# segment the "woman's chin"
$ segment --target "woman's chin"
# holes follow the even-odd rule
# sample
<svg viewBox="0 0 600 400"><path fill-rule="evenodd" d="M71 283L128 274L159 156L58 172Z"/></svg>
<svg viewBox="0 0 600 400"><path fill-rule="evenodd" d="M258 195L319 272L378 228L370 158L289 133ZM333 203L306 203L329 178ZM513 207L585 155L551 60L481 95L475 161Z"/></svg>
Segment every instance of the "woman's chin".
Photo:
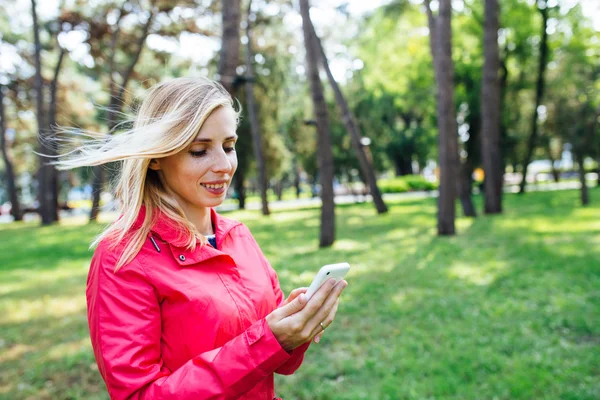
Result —
<svg viewBox="0 0 600 400"><path fill-rule="evenodd" d="M216 196L209 198L204 199L201 203L203 207L208 207L212 208L222 205L226 197L226 195L224 194L220 196Z"/></svg>

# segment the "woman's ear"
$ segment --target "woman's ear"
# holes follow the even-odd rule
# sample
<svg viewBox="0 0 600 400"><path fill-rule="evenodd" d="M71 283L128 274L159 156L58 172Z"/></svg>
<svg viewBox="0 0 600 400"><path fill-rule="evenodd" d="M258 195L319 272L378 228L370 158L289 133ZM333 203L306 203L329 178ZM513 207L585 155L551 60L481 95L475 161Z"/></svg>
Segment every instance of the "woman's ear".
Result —
<svg viewBox="0 0 600 400"><path fill-rule="evenodd" d="M151 159L149 166L150 169L157 171L161 169L159 160L155 159Z"/></svg>

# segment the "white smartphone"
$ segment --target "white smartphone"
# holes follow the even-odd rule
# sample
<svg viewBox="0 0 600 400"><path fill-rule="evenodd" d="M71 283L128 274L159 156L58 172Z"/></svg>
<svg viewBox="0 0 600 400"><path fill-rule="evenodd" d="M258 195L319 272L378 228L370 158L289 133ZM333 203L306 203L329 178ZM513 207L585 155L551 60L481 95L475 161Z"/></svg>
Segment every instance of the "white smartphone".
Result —
<svg viewBox="0 0 600 400"><path fill-rule="evenodd" d="M349 270L351 266L345 262L343 263L331 264L323 266L319 271L313 280L308 290L305 295L307 296L307 300L311 298L324 282L331 278L336 278L336 283L343 279Z"/></svg>

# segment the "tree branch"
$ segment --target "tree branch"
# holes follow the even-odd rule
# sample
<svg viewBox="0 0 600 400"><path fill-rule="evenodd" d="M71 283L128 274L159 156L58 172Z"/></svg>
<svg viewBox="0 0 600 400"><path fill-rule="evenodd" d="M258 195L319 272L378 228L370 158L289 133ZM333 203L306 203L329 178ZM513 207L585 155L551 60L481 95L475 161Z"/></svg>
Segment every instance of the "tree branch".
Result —
<svg viewBox="0 0 600 400"><path fill-rule="evenodd" d="M436 50L435 52L436 38L436 22L437 24L436 18L433 14L431 7L430 0L424 0L424 3L426 10L428 20L430 44L431 52L433 60L435 66L435 56Z"/></svg>
<svg viewBox="0 0 600 400"><path fill-rule="evenodd" d="M149 30L155 16L154 10L151 10L148 19L145 24L143 28L142 34L137 42L137 50L129 66L126 71L123 75L123 81L119 90L117 98L120 102L122 100L126 87L131 76L139 59L145 43L146 39L149 34Z"/></svg>
<svg viewBox="0 0 600 400"><path fill-rule="evenodd" d="M116 28L112 31L111 36L110 48L108 64L109 68L109 94L111 98L115 96L115 84L113 75L115 70L114 63L116 48L117 43L120 32L120 23L124 14L124 7L128 0L125 0L119 9L119 15L117 20L115 24Z"/></svg>
<svg viewBox="0 0 600 400"><path fill-rule="evenodd" d="M67 52L67 50L63 48L60 48L59 58L55 67L53 79L50 86L50 96L49 119L49 127L51 133L56 121L56 97L57 93L58 79L63 63L64 57Z"/></svg>

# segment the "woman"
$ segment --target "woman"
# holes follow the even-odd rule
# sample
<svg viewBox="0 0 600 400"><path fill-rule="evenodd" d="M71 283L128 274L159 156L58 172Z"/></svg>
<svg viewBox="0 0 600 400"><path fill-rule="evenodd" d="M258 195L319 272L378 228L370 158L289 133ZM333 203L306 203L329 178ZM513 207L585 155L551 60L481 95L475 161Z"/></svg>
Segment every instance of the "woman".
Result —
<svg viewBox="0 0 600 400"><path fill-rule="evenodd" d="M295 289L285 302L276 275L247 228L243 224L220 216L212 208L222 203L237 166L235 149L237 117L231 97L219 84L205 79L181 78L162 83L151 89L141 106L132 129L122 134L84 146L57 163L62 169L120 161L121 168L116 190L122 216L98 237L88 277L86 295L91 339L98 366L113 399L274 399L273 373L291 374L297 370L311 341L318 342L324 330L335 318L340 294L347 282L328 282L308 301L304 297L305 288Z"/></svg>

